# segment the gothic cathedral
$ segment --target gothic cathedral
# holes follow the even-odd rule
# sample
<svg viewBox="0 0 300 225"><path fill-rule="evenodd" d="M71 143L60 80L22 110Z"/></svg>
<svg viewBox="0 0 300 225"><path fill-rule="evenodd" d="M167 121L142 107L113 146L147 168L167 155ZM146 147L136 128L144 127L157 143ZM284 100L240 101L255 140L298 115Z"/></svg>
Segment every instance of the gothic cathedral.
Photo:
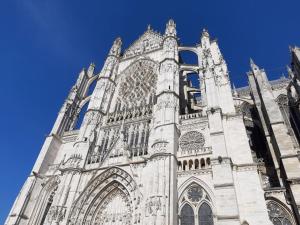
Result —
<svg viewBox="0 0 300 225"><path fill-rule="evenodd" d="M94 63L82 70L59 112L53 128L45 141L31 173L22 188L7 218L5 225L273 225L300 225L300 164L299 160L300 122L300 49L296 47L291 48L292 62L288 69L289 77L269 81L265 71L250 60L251 71L247 73L249 86L237 89L231 86L228 69L217 42L211 38L205 29L202 33L199 44L195 46L185 46L179 43L175 22L169 19L163 35L149 27L127 50L122 50L120 37L115 40L100 72L96 72ZM182 55L188 52L195 57L197 64L186 63Z"/></svg>

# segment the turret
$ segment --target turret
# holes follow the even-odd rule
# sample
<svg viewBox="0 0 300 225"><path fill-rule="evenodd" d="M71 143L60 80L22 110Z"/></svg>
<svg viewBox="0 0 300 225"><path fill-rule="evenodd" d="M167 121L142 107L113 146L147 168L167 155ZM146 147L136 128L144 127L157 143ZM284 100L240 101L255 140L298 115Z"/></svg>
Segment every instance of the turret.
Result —
<svg viewBox="0 0 300 225"><path fill-rule="evenodd" d="M206 49L209 48L210 42L210 36L207 30L205 29L203 29L201 37L201 42L202 48Z"/></svg>
<svg viewBox="0 0 300 225"><path fill-rule="evenodd" d="M261 77L263 83L269 87L270 88L271 86L269 82L268 78L264 69L260 69L254 62L251 58L250 60L250 66L253 73L256 77L258 80L259 78L257 77Z"/></svg>
<svg viewBox="0 0 300 225"><path fill-rule="evenodd" d="M104 77L108 78L112 76L113 70L116 66L116 64L120 56L121 52L122 41L120 37L118 37L114 42L110 50L107 58L105 62L102 70L99 76L100 77Z"/></svg>
<svg viewBox="0 0 300 225"><path fill-rule="evenodd" d="M163 184L158 188L154 188L152 184L149 184L149 190L153 190L148 193L146 203L157 199L161 201L163 208L156 214L160 216L151 217L155 224L168 224L177 225L177 171L177 164L176 157L179 135L177 127L179 114L179 75L178 52L178 46L176 34L176 25L173 20L169 20L166 27L163 43L163 58L160 63L157 86L156 93L156 98L157 100L153 111L154 123L154 128L150 134L149 141L151 148L149 151L150 158L149 165L149 171L153 171L150 179L157 179L159 183ZM171 173L166 173L167 170L172 171ZM163 182L166 178L169 182ZM168 168L166 171L163 167ZM157 196L165 196L161 198Z"/></svg>
<svg viewBox="0 0 300 225"><path fill-rule="evenodd" d="M99 123L101 117L107 113L108 108L110 100L112 96L115 85L113 81L115 77L117 71L119 59L121 52L121 47L122 43L121 38L117 38L113 43L103 67L98 77L98 82L97 80L96 86L91 96L91 99L89 103L87 111L84 117L82 125L80 129L80 133L78 137L79 140L83 140L88 138L93 130ZM93 66L92 64L88 70L93 70Z"/></svg>

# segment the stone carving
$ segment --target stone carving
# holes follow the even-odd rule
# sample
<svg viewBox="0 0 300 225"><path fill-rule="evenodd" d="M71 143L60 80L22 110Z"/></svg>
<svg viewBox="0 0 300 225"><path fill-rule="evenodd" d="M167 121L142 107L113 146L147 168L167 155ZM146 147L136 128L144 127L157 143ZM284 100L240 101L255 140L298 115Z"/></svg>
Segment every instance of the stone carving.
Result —
<svg viewBox="0 0 300 225"><path fill-rule="evenodd" d="M162 200L163 202L162 198L164 197L160 196L152 196L148 198L146 202L145 209L146 207L146 217L151 216L153 216L158 215L158 211L162 211Z"/></svg>
<svg viewBox="0 0 300 225"><path fill-rule="evenodd" d="M104 225L108 225L112 224L117 225L131 225L131 218L132 218L129 200L127 196L121 191L117 189L111 193L103 202L97 211L92 223L93 224Z"/></svg>
<svg viewBox="0 0 300 225"><path fill-rule="evenodd" d="M176 59L178 55L177 46L177 40L176 40L173 38L167 38L164 42L165 57L170 59L171 58L175 59L175 57Z"/></svg>
<svg viewBox="0 0 300 225"><path fill-rule="evenodd" d="M89 183L89 184L74 203L71 209L69 217L69 223L67 223L71 225L84 224L95 224L91 222L94 221L95 216L98 215L97 210L103 201L108 201L110 194L117 190L119 194L122 192L122 196L126 196L126 201L127 203L131 202L131 197L135 192L137 185L129 174L123 170L115 167L107 170L99 175Z"/></svg>
<svg viewBox="0 0 300 225"><path fill-rule="evenodd" d="M289 212L282 206L278 203L274 201L270 201L267 203L267 207L270 219L274 225L293 225L295 224Z"/></svg>
<svg viewBox="0 0 300 225"><path fill-rule="evenodd" d="M216 68L215 66L214 72L216 84L219 86L222 86L228 84L229 80L228 74L226 70L225 72L224 70L221 66L217 66Z"/></svg>
<svg viewBox="0 0 300 225"><path fill-rule="evenodd" d="M166 93L161 99L160 97L156 105L156 110L160 110L166 108L177 108L179 106L179 102L177 98L177 97L170 93L171 94L166 95Z"/></svg>
<svg viewBox="0 0 300 225"><path fill-rule="evenodd" d="M182 150L185 151L189 152L192 151L196 151L196 152L202 149L205 143L205 139L202 133L201 133L197 131L192 131L185 133L180 139L180 143L179 143Z"/></svg>
<svg viewBox="0 0 300 225"><path fill-rule="evenodd" d="M166 140L160 139L158 140L156 140L152 146L152 152L155 153L162 153L167 151L167 147L168 143Z"/></svg>
<svg viewBox="0 0 300 225"><path fill-rule="evenodd" d="M162 36L158 33L149 28L143 35L128 48L125 52L123 56L123 59L128 58L139 55L145 53L161 48L162 44L162 40L163 40Z"/></svg>
<svg viewBox="0 0 300 225"><path fill-rule="evenodd" d="M175 20L170 19L167 24L166 27L165 35L166 34L168 36L176 36L177 32L176 29L176 25L174 21Z"/></svg>
<svg viewBox="0 0 300 225"><path fill-rule="evenodd" d="M63 206L51 206L51 207L47 216L47 219L49 223L53 222L54 221L58 223L60 223L65 218L66 214L67 208Z"/></svg>
<svg viewBox="0 0 300 225"><path fill-rule="evenodd" d="M99 121L99 120L101 117L100 113L97 111L87 111L84 118L82 125L96 125Z"/></svg>
<svg viewBox="0 0 300 225"><path fill-rule="evenodd" d="M161 73L170 73L177 74L178 72L178 65L176 63L172 62L164 62L166 63L162 63L161 66Z"/></svg>
<svg viewBox="0 0 300 225"><path fill-rule="evenodd" d="M59 167L59 169L63 171L68 170L74 170L78 169L80 163L82 159L82 156L79 154L74 154L70 156L66 161L61 163Z"/></svg>
<svg viewBox="0 0 300 225"><path fill-rule="evenodd" d="M119 56L121 52L121 48L122 42L121 38L117 38L114 42L112 48L110 50L109 54L112 55Z"/></svg>

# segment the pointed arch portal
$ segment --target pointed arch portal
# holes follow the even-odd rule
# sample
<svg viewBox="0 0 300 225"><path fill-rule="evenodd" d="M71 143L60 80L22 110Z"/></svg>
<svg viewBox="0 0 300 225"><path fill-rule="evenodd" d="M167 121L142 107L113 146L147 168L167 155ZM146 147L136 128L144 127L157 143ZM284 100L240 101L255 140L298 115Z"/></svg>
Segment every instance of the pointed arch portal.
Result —
<svg viewBox="0 0 300 225"><path fill-rule="evenodd" d="M127 172L119 168L110 168L99 175L89 183L82 193L75 202L71 210L69 218L69 225L75 225L79 224L84 225L106 225L110 224L121 225L131 225L133 212L132 201L132 195L134 195L136 189L136 185L133 179Z"/></svg>

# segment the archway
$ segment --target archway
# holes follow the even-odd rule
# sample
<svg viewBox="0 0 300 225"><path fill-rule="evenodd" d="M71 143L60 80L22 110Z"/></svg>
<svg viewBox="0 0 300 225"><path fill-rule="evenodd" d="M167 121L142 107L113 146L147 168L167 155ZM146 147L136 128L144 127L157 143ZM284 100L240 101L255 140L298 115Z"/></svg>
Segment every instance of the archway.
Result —
<svg viewBox="0 0 300 225"><path fill-rule="evenodd" d="M81 224L82 225L90 225L94 224L103 225L111 224L124 225L132 225L133 205L134 199L138 199L139 197L135 196L136 184L128 173L120 168L114 167L103 172L90 182L75 202L71 210L68 222L68 224L73 225Z"/></svg>

